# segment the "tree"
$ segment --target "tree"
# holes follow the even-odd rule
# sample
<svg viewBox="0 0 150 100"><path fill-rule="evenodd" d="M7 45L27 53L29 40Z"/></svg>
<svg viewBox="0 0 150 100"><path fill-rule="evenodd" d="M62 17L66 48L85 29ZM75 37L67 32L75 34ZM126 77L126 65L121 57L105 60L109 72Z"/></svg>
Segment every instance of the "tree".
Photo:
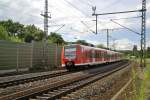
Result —
<svg viewBox="0 0 150 100"><path fill-rule="evenodd" d="M88 43L84 40L77 40L76 42L77 44L88 45Z"/></svg>
<svg viewBox="0 0 150 100"><path fill-rule="evenodd" d="M11 41L20 41L29 42L29 44L32 40L37 41L41 41L43 39L44 35L43 33L44 33L43 31L38 28L34 25L30 25L24 26L25 25L18 23L20 22L13 22L12 20L8 20L6 21L0 21L0 25L4 27L6 30L8 34L8 37L9 35Z"/></svg>
<svg viewBox="0 0 150 100"><path fill-rule="evenodd" d="M10 20L4 21L0 21L0 25L1 25L5 28L9 35L10 36L14 36L19 34L23 32L24 28L24 25L19 23L20 22L13 22L13 21L9 19Z"/></svg>
<svg viewBox="0 0 150 100"><path fill-rule="evenodd" d="M95 46L98 48L106 48L103 44L99 44Z"/></svg>
<svg viewBox="0 0 150 100"><path fill-rule="evenodd" d="M147 57L150 58L150 47L147 47Z"/></svg>
<svg viewBox="0 0 150 100"><path fill-rule="evenodd" d="M25 42L29 42L29 44L32 40L37 41L41 41L44 37L44 32L38 28L36 27L34 26L36 25L27 25L25 28L23 34L22 32L22 36L24 36L24 40Z"/></svg>
<svg viewBox="0 0 150 100"><path fill-rule="evenodd" d="M137 45L134 45L133 48L133 55L137 57L138 56Z"/></svg>
<svg viewBox="0 0 150 100"><path fill-rule="evenodd" d="M147 52L150 53L150 47L147 47Z"/></svg>
<svg viewBox="0 0 150 100"><path fill-rule="evenodd" d="M54 43L62 45L66 43L65 42L62 37L62 36L56 33L51 32L47 39L48 39L49 44L50 43Z"/></svg>
<svg viewBox="0 0 150 100"><path fill-rule="evenodd" d="M4 27L0 25L0 40L9 40L9 37L7 32L5 28Z"/></svg>

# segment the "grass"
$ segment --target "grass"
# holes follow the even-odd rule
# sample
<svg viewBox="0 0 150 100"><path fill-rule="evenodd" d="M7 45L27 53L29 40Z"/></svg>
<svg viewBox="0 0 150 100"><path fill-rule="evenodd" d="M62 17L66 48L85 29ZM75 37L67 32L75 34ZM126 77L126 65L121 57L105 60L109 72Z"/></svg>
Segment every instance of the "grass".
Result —
<svg viewBox="0 0 150 100"><path fill-rule="evenodd" d="M142 91L141 97L144 97L139 100L145 100L146 96L147 96L146 92L149 91L150 93L150 89L147 88L150 87L150 59L147 59L147 62L146 67L143 72L144 79L142 80L141 93ZM149 95L150 97L150 94Z"/></svg>
<svg viewBox="0 0 150 100"><path fill-rule="evenodd" d="M146 68L143 69L143 71L142 80L136 80L138 79L134 78L138 76L135 76L135 72L133 69L132 73L132 77L135 81L134 80L133 86L135 90L137 93L136 95L135 93L135 100L145 100L147 97L147 92L149 91L150 93L150 89L147 88L150 87L150 59L145 60L147 61L146 64ZM139 59L135 60L138 62L139 62ZM139 74L138 72L137 74Z"/></svg>

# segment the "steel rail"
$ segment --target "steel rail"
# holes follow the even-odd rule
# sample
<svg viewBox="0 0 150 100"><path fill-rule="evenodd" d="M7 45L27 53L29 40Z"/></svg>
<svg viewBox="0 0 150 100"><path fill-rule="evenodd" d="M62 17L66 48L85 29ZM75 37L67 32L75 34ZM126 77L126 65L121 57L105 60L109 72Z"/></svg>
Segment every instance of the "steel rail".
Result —
<svg viewBox="0 0 150 100"><path fill-rule="evenodd" d="M84 81L89 78L99 74L101 73L102 75L102 72L96 73L97 69L96 71L91 73L91 71L89 75L86 75L88 74L79 77L79 76L73 79L68 79L64 81L65 80L61 80L53 83L47 84L42 85L38 87L34 87L29 89L19 91L11 94L5 95L1 97L0 96L0 100L9 100L16 99L20 100L25 99L29 99L31 97L35 97L33 96L44 94L42 93L47 93L48 91L55 90L59 88L63 87L67 85L72 84L76 82L78 82L84 80ZM119 66L117 62L117 64L115 63L111 65L112 67L115 66ZM104 71L105 73L108 72L108 69L105 69ZM122 63L124 62L122 62L118 63L120 64L120 66L126 62ZM103 77L105 77L104 75Z"/></svg>
<svg viewBox="0 0 150 100"><path fill-rule="evenodd" d="M68 84L62 87L57 88L59 89L49 91L47 94L44 94L40 96L36 96L36 99L39 100L43 99L44 100L53 100L61 98L62 96L66 96L65 95L70 93L83 87L99 80L112 74L124 68L130 64L128 63L118 68L102 74L98 72L98 73L91 75L90 75L86 78L82 80L78 81L77 82Z"/></svg>
<svg viewBox="0 0 150 100"><path fill-rule="evenodd" d="M63 71L63 72L52 73L50 74L37 76L35 77L26 78L20 79L18 80L17 78L16 80L8 81L0 83L0 88L4 88L17 85L26 83L31 82L32 82L36 81L50 78L55 77L62 75L68 74L72 72Z"/></svg>

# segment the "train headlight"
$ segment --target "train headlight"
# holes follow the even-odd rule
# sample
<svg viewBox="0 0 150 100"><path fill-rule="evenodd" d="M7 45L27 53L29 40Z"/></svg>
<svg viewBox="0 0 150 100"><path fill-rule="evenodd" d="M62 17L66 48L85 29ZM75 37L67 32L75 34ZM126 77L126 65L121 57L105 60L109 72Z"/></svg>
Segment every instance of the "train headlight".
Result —
<svg viewBox="0 0 150 100"><path fill-rule="evenodd" d="M68 66L72 66L72 62L67 62L66 65Z"/></svg>

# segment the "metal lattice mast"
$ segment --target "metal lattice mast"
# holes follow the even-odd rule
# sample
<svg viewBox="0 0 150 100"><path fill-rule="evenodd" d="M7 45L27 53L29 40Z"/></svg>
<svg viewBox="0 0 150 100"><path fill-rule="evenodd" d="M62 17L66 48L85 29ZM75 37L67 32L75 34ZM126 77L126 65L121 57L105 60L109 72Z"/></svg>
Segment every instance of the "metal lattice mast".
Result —
<svg viewBox="0 0 150 100"><path fill-rule="evenodd" d="M145 59L146 54L145 56L146 50L146 0L142 0L142 19L141 32L141 67L145 67L146 65L146 57Z"/></svg>
<svg viewBox="0 0 150 100"><path fill-rule="evenodd" d="M44 33L45 39L44 39L45 41L48 35L48 18L50 18L52 17L48 15L49 11L48 13L48 0L45 0L44 12L45 13L40 15L44 17Z"/></svg>
<svg viewBox="0 0 150 100"><path fill-rule="evenodd" d="M44 29L45 37L47 37L48 33L48 0L45 0L45 5L44 18Z"/></svg>
<svg viewBox="0 0 150 100"><path fill-rule="evenodd" d="M104 13L100 14L95 13L96 11L96 6L92 7L93 12L92 16L96 16L96 17L100 15L108 15L117 14L126 13L141 12L142 14L142 20L141 29L141 33L142 34L138 33L141 37L141 54L140 52L141 56L141 62L140 60L141 67L145 67L146 65L146 0L142 0L142 9L138 10L125 11L117 12ZM133 32L133 29L132 31L131 29L124 27L124 26L119 24L119 25ZM97 33L97 25L96 26L96 35ZM114 22L117 24L118 24L117 22L113 21ZM135 33L137 34L137 32L134 32ZM97 21L97 19L95 20ZM97 24L97 22L95 23Z"/></svg>
<svg viewBox="0 0 150 100"><path fill-rule="evenodd" d="M109 51L109 29L107 29L107 48Z"/></svg>
<svg viewBox="0 0 150 100"><path fill-rule="evenodd" d="M47 51L46 39L47 41L48 31L48 18L52 18L49 16L48 15L49 11L48 13L48 0L45 0L44 12L45 13L40 15L44 17L44 35L43 44L44 42L43 49L43 62L42 60L44 67L45 65L45 69L47 66L47 62L48 64L47 59L47 54L45 53L47 53L46 49Z"/></svg>

